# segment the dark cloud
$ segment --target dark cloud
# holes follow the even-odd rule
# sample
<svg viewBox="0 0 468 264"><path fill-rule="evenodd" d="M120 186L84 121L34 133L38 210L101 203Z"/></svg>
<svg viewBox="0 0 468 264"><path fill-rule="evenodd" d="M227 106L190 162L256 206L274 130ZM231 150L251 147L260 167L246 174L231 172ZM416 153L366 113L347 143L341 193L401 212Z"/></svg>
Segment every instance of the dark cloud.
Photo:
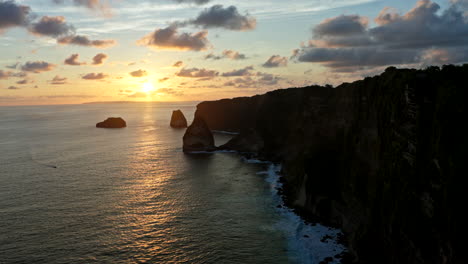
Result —
<svg viewBox="0 0 468 264"><path fill-rule="evenodd" d="M283 67L287 66L288 60L286 57L282 57L278 55L274 55L270 57L262 66L268 68Z"/></svg>
<svg viewBox="0 0 468 264"><path fill-rule="evenodd" d="M78 61L79 55L80 54L72 54L70 57L64 60L64 64L68 65L77 66L82 65L87 63L81 62Z"/></svg>
<svg viewBox="0 0 468 264"><path fill-rule="evenodd" d="M92 64L95 65L100 65L104 63L104 60L108 58L109 57L105 54L103 53L99 53L93 57L93 61Z"/></svg>
<svg viewBox="0 0 468 264"><path fill-rule="evenodd" d="M30 30L33 34L54 37L56 37L73 34L74 30L74 26L70 25L65 22L65 18L62 16L58 16L54 17L44 16L38 22L31 25Z"/></svg>
<svg viewBox="0 0 468 264"><path fill-rule="evenodd" d="M183 61L178 61L174 63L172 67L179 67L183 66L184 62L183 64Z"/></svg>
<svg viewBox="0 0 468 264"><path fill-rule="evenodd" d="M282 78L276 75L265 73L258 72L257 75L259 77L258 80L262 85L274 85L278 84L279 80L283 79Z"/></svg>
<svg viewBox="0 0 468 264"><path fill-rule="evenodd" d="M139 69L139 70L131 72L130 73L131 76L134 77L144 77L148 75L148 73L144 70Z"/></svg>
<svg viewBox="0 0 468 264"><path fill-rule="evenodd" d="M191 3L199 5L202 5L207 3L211 1L212 0L174 0L175 2L182 3Z"/></svg>
<svg viewBox="0 0 468 264"><path fill-rule="evenodd" d="M23 65L21 66L21 70L28 72L40 73L41 72L52 71L55 66L56 65L43 61L37 61L33 62L27 62Z"/></svg>
<svg viewBox="0 0 468 264"><path fill-rule="evenodd" d="M14 86L10 86L6 89L13 90L17 90L21 88Z"/></svg>
<svg viewBox="0 0 468 264"><path fill-rule="evenodd" d="M56 76L51 80L49 82L54 85L59 85L66 84L67 78L63 77L61 77L57 75L58 76Z"/></svg>
<svg viewBox="0 0 468 264"><path fill-rule="evenodd" d="M249 14L243 15L240 14L235 6L230 6L225 8L221 5L215 5L211 7L206 9L200 13L198 17L185 23L194 25L202 27L207 29L210 28L223 28L231 30L240 31L246 31L255 29L256 25L256 19L250 16Z"/></svg>
<svg viewBox="0 0 468 264"><path fill-rule="evenodd" d="M30 22L31 17L30 16L31 9L27 6L17 4L13 1L0 1L0 34L4 30L10 27L19 26L27 26Z"/></svg>
<svg viewBox="0 0 468 264"><path fill-rule="evenodd" d="M21 85L29 83L30 82L26 79L22 79L24 80L17 81L16 84L20 84Z"/></svg>
<svg viewBox="0 0 468 264"><path fill-rule="evenodd" d="M199 78L207 78L207 77L211 78L215 77L219 75L219 73L218 71L202 69L194 68L187 69L183 68L185 69L181 69L176 75L180 77Z"/></svg>
<svg viewBox="0 0 468 264"><path fill-rule="evenodd" d="M218 60L226 58L234 60L242 60L247 58L245 54L242 54L236 51L230 50L224 50L222 54L223 55L215 55L212 53L209 54L204 57L205 59L209 59Z"/></svg>
<svg viewBox="0 0 468 264"><path fill-rule="evenodd" d="M368 19L357 15L341 16L325 20L313 29L313 37L308 44L294 51L293 58L300 62L313 62L322 64L338 72L350 72L378 66L417 64L422 65L431 64L460 63L468 61L468 22L466 14L467 7L466 0L452 0L450 5L445 11L440 11L440 5L428 0L420 0L413 9L404 14L399 14L395 9L389 8L383 9L374 20L377 25L370 29Z"/></svg>
<svg viewBox="0 0 468 264"><path fill-rule="evenodd" d="M103 73L89 73L84 75L83 74L82 79L89 80L100 80L108 77L108 75Z"/></svg>
<svg viewBox="0 0 468 264"><path fill-rule="evenodd" d="M137 41L137 44L161 49L186 50L198 51L205 50L210 46L210 44L207 38L208 32L204 31L192 34L186 33L178 33L178 29L176 25L172 25L166 28L158 29L148 35Z"/></svg>
<svg viewBox="0 0 468 264"><path fill-rule="evenodd" d="M165 77L160 79L159 78L158 82L164 82L170 79L171 78Z"/></svg>
<svg viewBox="0 0 468 264"><path fill-rule="evenodd" d="M88 37L79 35L76 35L72 36L68 36L60 38L56 41L60 44L67 45L74 45L87 46L99 48L105 48L113 46L117 43L115 40L90 40Z"/></svg>
<svg viewBox="0 0 468 264"><path fill-rule="evenodd" d="M249 66L242 69L235 70L228 72L222 73L222 76L224 77L245 76L249 76L254 74L250 71L254 69L253 66Z"/></svg>

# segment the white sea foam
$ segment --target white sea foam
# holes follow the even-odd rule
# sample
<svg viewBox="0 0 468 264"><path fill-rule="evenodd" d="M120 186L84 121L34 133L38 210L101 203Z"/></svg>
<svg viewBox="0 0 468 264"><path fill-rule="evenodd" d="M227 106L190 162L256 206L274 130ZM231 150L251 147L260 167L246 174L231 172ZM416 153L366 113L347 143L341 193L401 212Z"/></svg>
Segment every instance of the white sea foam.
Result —
<svg viewBox="0 0 468 264"><path fill-rule="evenodd" d="M273 197L274 205L282 205L281 208L275 208L280 217L279 221L275 227L283 232L288 243L288 251L290 260L297 263L313 264L317 264L322 261L327 257L333 257L332 263L340 263L340 260L334 257L346 251L345 247L337 242L337 237L341 230L326 227L320 224L312 225L307 223L302 219L291 209L285 206L282 199L278 193L277 189L282 188L282 184L279 180L280 176L281 165L277 165L270 163L266 171L259 172L256 174L267 175L266 180L270 186L271 193ZM245 160L249 163L267 163L256 160ZM330 237L332 238L322 241L324 237Z"/></svg>

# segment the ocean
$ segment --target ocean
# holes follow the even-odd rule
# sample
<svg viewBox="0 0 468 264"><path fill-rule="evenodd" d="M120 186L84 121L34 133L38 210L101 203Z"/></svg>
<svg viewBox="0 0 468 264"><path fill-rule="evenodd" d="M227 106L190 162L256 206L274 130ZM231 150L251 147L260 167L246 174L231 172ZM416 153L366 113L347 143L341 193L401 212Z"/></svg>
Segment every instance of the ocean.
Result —
<svg viewBox="0 0 468 264"><path fill-rule="evenodd" d="M0 107L0 263L244 263L318 263L326 257L341 253L345 248L326 236L335 237L340 231L318 225L306 224L288 208L277 206L283 203L275 190L281 185L278 181L280 165L246 159L235 153L225 152L187 155L182 152L182 138L185 130L172 129L169 125L172 110L181 109L190 123L193 117L196 103L110 103L96 104L41 106L16 106ZM125 118L128 128L118 129L97 129L94 124L112 116ZM216 145L224 143L233 136L215 133Z"/></svg>

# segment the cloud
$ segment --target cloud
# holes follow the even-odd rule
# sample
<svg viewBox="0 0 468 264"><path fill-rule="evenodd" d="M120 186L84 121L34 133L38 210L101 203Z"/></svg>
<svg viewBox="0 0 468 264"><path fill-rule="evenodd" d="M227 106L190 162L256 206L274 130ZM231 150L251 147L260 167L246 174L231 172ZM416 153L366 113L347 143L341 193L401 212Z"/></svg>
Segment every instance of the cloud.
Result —
<svg viewBox="0 0 468 264"><path fill-rule="evenodd" d="M266 73L258 72L255 74L239 77L224 83L224 86L229 86L239 88L261 88L265 86L270 86L277 85L282 78L277 75Z"/></svg>
<svg viewBox="0 0 468 264"><path fill-rule="evenodd" d="M228 72L222 73L222 76L225 77L243 76L248 76L252 75L251 69L252 70L254 69L253 66L249 66L242 69L235 70Z"/></svg>
<svg viewBox="0 0 468 264"><path fill-rule="evenodd" d="M82 79L89 80L100 80L108 77L108 75L103 73L89 73L82 76Z"/></svg>
<svg viewBox="0 0 468 264"><path fill-rule="evenodd" d="M17 90L21 88L14 86L10 86L6 89L13 90Z"/></svg>
<svg viewBox="0 0 468 264"><path fill-rule="evenodd" d="M357 15L344 15L325 20L314 28L312 39L305 45L294 51L292 58L300 62L306 62L319 63L337 72L350 72L375 67L393 65L425 65L429 63L460 63L468 61L468 21L466 15L466 8L463 4L466 0L461 1L453 0L446 10L440 11L440 5L428 0L419 0L414 8L404 14L399 14L395 9L388 7L383 9L374 20L376 27L369 27L368 18Z"/></svg>
<svg viewBox="0 0 468 264"><path fill-rule="evenodd" d="M16 72L6 71L0 70L0 79L8 79L10 77L15 77L22 78L26 77L27 74L23 72Z"/></svg>
<svg viewBox="0 0 468 264"><path fill-rule="evenodd" d="M68 65L77 66L82 65L87 63L84 62L80 62L78 61L79 55L80 54L72 54L70 57L64 60L64 64Z"/></svg>
<svg viewBox="0 0 468 264"><path fill-rule="evenodd" d="M100 48L107 48L115 45L117 41L113 40L90 40L88 37L80 35L76 35L72 36L68 36L60 38L56 41L60 44L67 45L76 45L93 47Z"/></svg>
<svg viewBox="0 0 468 264"><path fill-rule="evenodd" d="M72 0L73 4L77 6L82 6L94 11L99 11L103 14L107 16L111 15L109 3L107 1L99 0ZM54 3L59 4L63 4L68 1L66 0L52 0Z"/></svg>
<svg viewBox="0 0 468 264"><path fill-rule="evenodd" d="M261 84L266 85L274 85L278 84L278 81L282 79L282 78L276 75L271 74L267 73L263 73L259 72L258 71L257 76L260 77L258 80Z"/></svg>
<svg viewBox="0 0 468 264"><path fill-rule="evenodd" d="M23 65L21 66L21 70L28 72L40 73L41 72L52 71L55 66L56 65L43 61L36 61L32 62L27 62Z"/></svg>
<svg viewBox="0 0 468 264"><path fill-rule="evenodd" d="M58 76L57 74L53 79L49 81L51 84L55 85L59 85L66 84L66 82L67 78Z"/></svg>
<svg viewBox="0 0 468 264"><path fill-rule="evenodd" d="M31 17L30 16L31 9L27 6L22 5L18 5L13 1L0 1L0 34L6 29L11 27L18 26L27 26L30 22Z"/></svg>
<svg viewBox="0 0 468 264"><path fill-rule="evenodd" d="M283 67L287 66L288 60L286 57L282 57L278 55L274 55L270 57L262 66L268 68Z"/></svg>
<svg viewBox="0 0 468 264"><path fill-rule="evenodd" d="M243 15L240 14L235 6L230 6L225 8L221 5L215 5L202 11L197 18L184 23L195 25L206 29L211 28L223 28L236 31L245 31L252 30L256 28L256 19L250 16L249 14Z"/></svg>
<svg viewBox="0 0 468 264"><path fill-rule="evenodd" d="M202 5L207 3L211 1L212 0L174 0L175 2L182 3L191 3L199 5Z"/></svg>
<svg viewBox="0 0 468 264"><path fill-rule="evenodd" d="M30 82L26 79L22 79L24 80L17 81L16 84L20 84L20 85L29 83Z"/></svg>
<svg viewBox="0 0 468 264"><path fill-rule="evenodd" d="M161 88L157 90L156 93L162 94L166 94L176 96L182 96L184 93L171 88Z"/></svg>
<svg viewBox="0 0 468 264"><path fill-rule="evenodd" d="M148 96L148 94L143 92L138 92L128 95L127 96L127 97L132 98L144 98Z"/></svg>
<svg viewBox="0 0 468 264"><path fill-rule="evenodd" d="M8 79L11 75L12 73L9 71L0 70L0 79Z"/></svg>
<svg viewBox="0 0 468 264"><path fill-rule="evenodd" d="M206 50L210 45L210 44L207 38L208 32L206 31L202 31L195 33L191 34L187 33L178 33L178 29L176 25L171 25L171 26L164 28L156 30L137 41L137 44L140 45L152 47L160 49L181 50L186 50L197 51Z"/></svg>
<svg viewBox="0 0 468 264"><path fill-rule="evenodd" d="M37 23L32 24L29 30L34 34L44 36L57 37L72 34L75 30L73 26L66 23L64 17L62 16L51 17L47 16L43 16Z"/></svg>
<svg viewBox="0 0 468 264"><path fill-rule="evenodd" d="M165 77L160 79L159 78L158 82L164 82L170 79L171 78Z"/></svg>
<svg viewBox="0 0 468 264"><path fill-rule="evenodd" d="M103 53L99 53L93 57L93 61L92 64L95 65L100 65L104 63L104 60L108 58L109 57L105 54Z"/></svg>
<svg viewBox="0 0 468 264"><path fill-rule="evenodd" d="M215 77L219 75L219 73L218 71L202 69L194 68L187 69L183 68L185 69L181 69L176 75L180 77L197 78L211 78Z"/></svg>
<svg viewBox="0 0 468 264"><path fill-rule="evenodd" d="M247 59L246 55L244 54L242 54L236 51L230 50L224 50L222 53L222 55L215 55L212 53L209 54L204 57L205 59L209 59L218 60L226 58L233 60L240 60Z"/></svg>
<svg viewBox="0 0 468 264"><path fill-rule="evenodd" d="M131 76L134 77L143 77L148 75L148 73L144 70L139 69L139 70L131 72L130 73Z"/></svg>
<svg viewBox="0 0 468 264"><path fill-rule="evenodd" d="M19 64L18 62L10 65L5 66L6 68L13 69L17 69L17 68Z"/></svg>
<svg viewBox="0 0 468 264"><path fill-rule="evenodd" d="M183 61L178 61L174 63L172 67L180 67L184 65Z"/></svg>

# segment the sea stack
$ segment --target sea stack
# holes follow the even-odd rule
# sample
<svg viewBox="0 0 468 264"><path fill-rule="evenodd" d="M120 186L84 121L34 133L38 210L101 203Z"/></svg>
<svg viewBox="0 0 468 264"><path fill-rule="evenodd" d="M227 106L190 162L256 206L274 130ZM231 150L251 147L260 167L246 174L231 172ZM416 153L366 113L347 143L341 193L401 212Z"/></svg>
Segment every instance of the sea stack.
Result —
<svg viewBox="0 0 468 264"><path fill-rule="evenodd" d="M98 128L122 128L126 127L126 122L120 117L110 117L105 120L105 121L97 123L96 126Z"/></svg>
<svg viewBox="0 0 468 264"><path fill-rule="evenodd" d="M187 125L187 121L184 115L181 110L174 110L172 114L170 124L171 127L176 128L186 128L188 124Z"/></svg>
<svg viewBox="0 0 468 264"><path fill-rule="evenodd" d="M212 151L216 149L214 143L214 139L213 135L211 131L204 120L200 117L196 116L193 122L187 129L184 135L183 140L183 152L204 151Z"/></svg>

